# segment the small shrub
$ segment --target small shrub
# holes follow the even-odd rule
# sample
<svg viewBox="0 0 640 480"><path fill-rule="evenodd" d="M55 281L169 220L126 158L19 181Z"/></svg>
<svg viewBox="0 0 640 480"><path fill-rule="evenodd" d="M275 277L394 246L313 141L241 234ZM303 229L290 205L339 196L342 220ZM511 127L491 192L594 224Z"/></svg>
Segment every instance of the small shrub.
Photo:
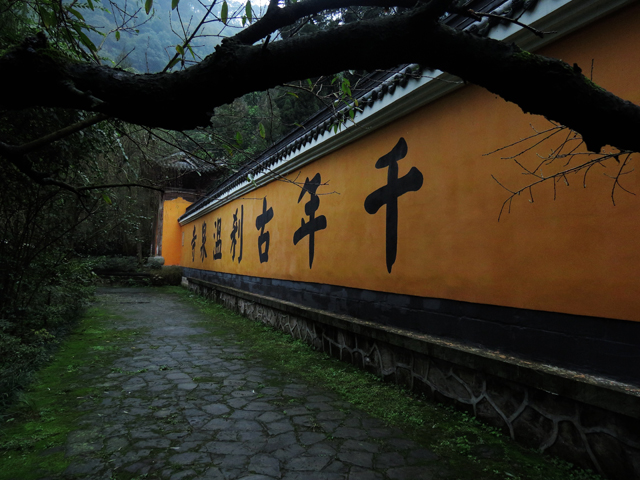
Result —
<svg viewBox="0 0 640 480"><path fill-rule="evenodd" d="M112 256L108 257L98 257L91 259L94 266L94 270L102 274L107 274L111 272L135 272L138 268L138 261L137 257L131 256L126 256L122 257L118 256Z"/></svg>
<svg viewBox="0 0 640 480"><path fill-rule="evenodd" d="M160 286L168 285L177 286L181 284L182 276L183 276L182 267L178 266L164 266L158 270L154 270L151 279L153 285Z"/></svg>
<svg viewBox="0 0 640 480"><path fill-rule="evenodd" d="M11 308L7 306L0 313L0 409L10 403L15 396L31 379L32 374L48 360L53 347L57 344L57 338L65 334L77 320L87 302L94 294L92 264L84 261L72 260L59 264L49 265L45 256L42 261L35 265L29 273L32 275L31 301L25 306ZM39 276L39 283L35 280Z"/></svg>

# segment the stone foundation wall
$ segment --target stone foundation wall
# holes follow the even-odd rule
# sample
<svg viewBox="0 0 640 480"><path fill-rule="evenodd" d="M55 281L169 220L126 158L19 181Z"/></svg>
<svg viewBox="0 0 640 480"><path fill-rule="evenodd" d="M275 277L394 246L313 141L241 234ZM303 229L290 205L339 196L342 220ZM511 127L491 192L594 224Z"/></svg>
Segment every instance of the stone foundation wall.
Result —
<svg viewBox="0 0 640 480"><path fill-rule="evenodd" d="M506 433L523 445L543 451L599 472L607 478L625 480L640 477L640 388L555 368L435 338L382 326L361 320L333 314L189 278L186 283L190 289L214 300L248 318L270 325L335 357L364 369L389 381L406 386L436 401L456 405Z"/></svg>
<svg viewBox="0 0 640 480"><path fill-rule="evenodd" d="M552 364L565 369L608 378L635 385L640 385L640 369L629 358L637 358L640 351L640 323L635 322L583 316L432 298L421 297L332 285L241 275L184 267L184 276L237 290L291 302L301 306L368 321L412 332L479 346L528 360Z"/></svg>

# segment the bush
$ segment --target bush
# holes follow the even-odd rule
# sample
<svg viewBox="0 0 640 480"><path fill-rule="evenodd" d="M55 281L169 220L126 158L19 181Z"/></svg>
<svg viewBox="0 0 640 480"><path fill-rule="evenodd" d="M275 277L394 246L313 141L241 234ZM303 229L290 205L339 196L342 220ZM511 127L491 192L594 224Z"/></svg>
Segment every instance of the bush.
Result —
<svg viewBox="0 0 640 480"><path fill-rule="evenodd" d="M154 270L152 276L151 275L152 284L157 286L170 285L177 286L181 284L183 274L182 267L178 266L162 266L162 268L158 270Z"/></svg>
<svg viewBox="0 0 640 480"><path fill-rule="evenodd" d="M73 260L58 264L45 256L41 261L33 264L29 272L23 272L23 281L31 287L29 291L30 297L27 305L11 307L7 305L0 312L0 409L14 398L16 393L29 382L33 373L49 358L51 350L58 342L58 338L68 332L79 316L83 308L94 293L92 264L85 261Z"/></svg>
<svg viewBox="0 0 640 480"><path fill-rule="evenodd" d="M138 261L137 257L131 256L110 256L108 257L105 256L101 257L95 257L91 259L94 265L94 271L107 275L112 272L136 272L138 269Z"/></svg>

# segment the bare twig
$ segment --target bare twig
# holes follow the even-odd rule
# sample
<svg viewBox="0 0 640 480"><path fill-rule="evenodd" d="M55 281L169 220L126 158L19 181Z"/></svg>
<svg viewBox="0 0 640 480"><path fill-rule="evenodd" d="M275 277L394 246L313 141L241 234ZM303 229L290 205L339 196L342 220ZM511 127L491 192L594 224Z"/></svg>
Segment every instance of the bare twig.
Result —
<svg viewBox="0 0 640 480"><path fill-rule="evenodd" d="M457 9L455 13L471 18L477 21L481 21L482 17L488 18L492 18L511 23L515 24L526 29L530 31L535 35L541 38L548 34L554 34L558 32L554 31L547 31L549 32L542 31L523 23L516 19L508 17L508 16L491 13L487 13L477 12L470 9L466 10L461 9Z"/></svg>
<svg viewBox="0 0 640 480"><path fill-rule="evenodd" d="M501 158L513 160L523 172L524 175L531 176L536 179L519 189L510 189L492 175L495 182L510 194L502 205L498 217L499 222L506 208L510 214L513 199L526 191L529 195L529 202L534 203L533 188L538 185L550 181L553 186L553 199L557 199L557 183L561 181L569 186L568 175L583 172L582 184L585 189L587 185L586 177L595 165L606 167L605 163L613 159L620 165L615 175L604 174L613 180L611 194L612 204L616 205L615 194L617 188L629 194L636 195L620 183L621 177L632 172L634 170L625 170L632 156L632 152L627 151L598 154L590 152L577 151L584 143L582 137L572 130L554 124L547 130L537 131L532 127L536 133L528 137L496 150L493 153L518 145L527 140L535 140L533 145L523 149L518 153L512 156ZM526 167L521 158L524 154L563 130L567 130L567 134L561 144L553 149L548 156L537 155L541 160L534 169ZM565 160L560 170L550 175L544 175L541 170L543 165L549 165L560 159ZM574 141L579 143L572 146L571 150L564 152L565 148L569 143ZM577 164L569 167L571 161L576 158L584 159ZM621 162L620 157L625 157Z"/></svg>
<svg viewBox="0 0 640 480"><path fill-rule="evenodd" d="M86 119L30 142L22 145L16 146L0 142L0 154L9 157L18 157L32 152L49 145L54 142L78 132L109 118L107 115L101 113Z"/></svg>
<svg viewBox="0 0 640 480"><path fill-rule="evenodd" d="M92 185L75 188L79 192L94 190L99 190L112 188L133 187L137 187L159 191L164 193L164 188L152 185L137 183L114 183L112 184Z"/></svg>

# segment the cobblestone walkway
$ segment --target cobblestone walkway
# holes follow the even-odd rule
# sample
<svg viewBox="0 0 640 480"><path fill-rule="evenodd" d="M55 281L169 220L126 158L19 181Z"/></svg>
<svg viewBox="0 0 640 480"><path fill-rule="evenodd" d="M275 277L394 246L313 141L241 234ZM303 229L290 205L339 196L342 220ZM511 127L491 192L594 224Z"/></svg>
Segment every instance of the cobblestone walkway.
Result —
<svg viewBox="0 0 640 480"><path fill-rule="evenodd" d="M196 326L201 314L181 303L172 295L132 288L100 290L99 301L110 311L128 318L122 324L141 332L112 365L83 374L81 381L101 388L103 398L83 404L84 413L76 431L68 436L65 454L72 459L64 478L109 479L160 479L329 480L435 479L445 472L436 455L404 437L401 431L386 426L342 401L334 394L313 385L293 383L278 372L262 366L259 359L245 359L251 347L208 335Z"/></svg>

